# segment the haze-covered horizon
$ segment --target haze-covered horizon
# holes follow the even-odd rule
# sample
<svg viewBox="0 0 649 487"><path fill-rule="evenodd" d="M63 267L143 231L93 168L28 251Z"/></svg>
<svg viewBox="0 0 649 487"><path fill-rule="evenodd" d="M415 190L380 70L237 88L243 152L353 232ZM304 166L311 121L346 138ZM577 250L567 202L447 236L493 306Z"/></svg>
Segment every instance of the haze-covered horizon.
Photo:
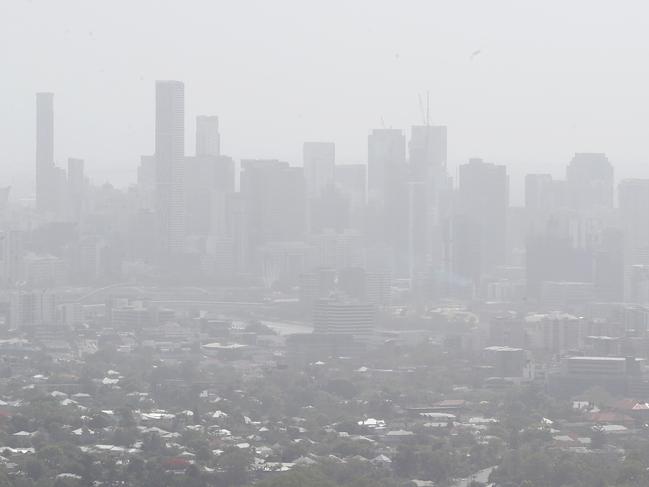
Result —
<svg viewBox="0 0 649 487"><path fill-rule="evenodd" d="M337 163L366 163L368 132L383 125L408 131L411 125L423 123L418 97L430 92L430 121L448 126L450 173L472 156L508 166L514 205L522 201L522 176L527 172L549 172L560 177L574 152L605 152L616 168L616 178L649 177L648 102L649 68L643 61L649 50L649 35L643 24L647 8L639 2L624 2L613 13L605 2L488 2L353 2L239 2L226 8L213 2L54 2L35 1L17 3L0 17L1 64L14 67L3 72L0 158L11 170L9 175L15 198L33 195L35 113L35 91L55 92L55 161L63 166L68 157L84 157L91 180L123 186L134 182L139 156L153 152L155 79L177 79L186 83L186 153L193 154L195 115L219 115L223 152L235 158L277 158L300 166L302 143L310 140L335 141Z"/></svg>
<svg viewBox="0 0 649 487"><path fill-rule="evenodd" d="M635 2L475 0L326 0L114 0L0 0L0 61L3 66L0 123L0 487L649 487L649 63L648 6Z"/></svg>

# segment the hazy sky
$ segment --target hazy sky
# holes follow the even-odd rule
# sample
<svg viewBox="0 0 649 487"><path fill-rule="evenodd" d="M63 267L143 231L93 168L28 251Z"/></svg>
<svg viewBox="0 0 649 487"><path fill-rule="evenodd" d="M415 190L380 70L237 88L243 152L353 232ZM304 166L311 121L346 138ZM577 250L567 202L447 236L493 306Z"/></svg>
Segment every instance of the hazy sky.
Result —
<svg viewBox="0 0 649 487"><path fill-rule="evenodd" d="M385 125L403 129L422 121L417 95L430 91L431 121L449 126L449 162L452 168L473 155L509 166L515 188L526 171L548 171L560 176L575 151L606 151L615 165L618 177L649 176L649 7L643 1L495 1L261 0L257 1L69 0L0 0L0 185L14 184L22 195L29 191L34 167L35 91L55 91L55 156L62 166L69 156L84 158L93 181L111 180L122 186L134 180L140 154L153 152L154 80L179 79L186 84L187 152L193 153L195 114L216 114L221 120L222 151L234 157L271 157L301 164L301 143L306 140L335 141L339 163L365 162L368 130ZM515 190L514 201L520 200L520 190Z"/></svg>

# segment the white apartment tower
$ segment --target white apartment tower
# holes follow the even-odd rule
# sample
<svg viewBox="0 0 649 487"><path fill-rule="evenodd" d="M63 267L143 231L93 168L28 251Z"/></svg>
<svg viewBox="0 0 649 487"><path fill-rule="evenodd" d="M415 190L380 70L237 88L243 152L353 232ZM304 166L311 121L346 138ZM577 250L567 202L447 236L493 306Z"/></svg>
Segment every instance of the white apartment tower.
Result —
<svg viewBox="0 0 649 487"><path fill-rule="evenodd" d="M185 233L184 228L185 213L184 190L184 83L177 81L156 81L155 157L156 163L156 202L155 206L163 242L163 249L169 253L178 253L183 250Z"/></svg>

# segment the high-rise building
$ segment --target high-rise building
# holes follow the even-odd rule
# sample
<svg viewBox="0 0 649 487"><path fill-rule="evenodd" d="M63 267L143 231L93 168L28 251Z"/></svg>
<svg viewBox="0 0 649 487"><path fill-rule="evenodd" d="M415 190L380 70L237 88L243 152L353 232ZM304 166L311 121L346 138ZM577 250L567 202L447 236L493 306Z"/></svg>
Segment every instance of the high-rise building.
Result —
<svg viewBox="0 0 649 487"><path fill-rule="evenodd" d="M626 268L625 296L627 300L637 302L636 298L638 294L637 285L638 269L645 269L649 264L649 179L625 179L618 184L619 225L624 235L624 257Z"/></svg>
<svg viewBox="0 0 649 487"><path fill-rule="evenodd" d="M602 233L601 240L595 252L594 259L594 273L595 295L598 300L612 302L621 302L624 300L625 282L624 237L622 230L611 228L607 228Z"/></svg>
<svg viewBox="0 0 649 487"><path fill-rule="evenodd" d="M335 147L334 143L328 142L305 142L303 146L303 163L307 194L308 197L319 197L325 189L334 184L335 170Z"/></svg>
<svg viewBox="0 0 649 487"><path fill-rule="evenodd" d="M620 182L618 186L618 193L620 222L625 234L625 240L626 252L629 263L634 264L638 263L649 264L649 262L640 262L641 256L646 254L649 249L649 179L627 179Z"/></svg>
<svg viewBox="0 0 649 487"><path fill-rule="evenodd" d="M549 174L527 174L525 178L525 214L524 236L545 234L550 226L556 226L557 218L566 218L566 213L570 214L574 213L568 208L568 200L567 183L563 180L556 180Z"/></svg>
<svg viewBox="0 0 649 487"><path fill-rule="evenodd" d="M36 207L39 212L47 212L51 211L55 208L57 201L57 189L52 177L54 170L54 132L53 109L53 93L36 93L36 100Z"/></svg>
<svg viewBox="0 0 649 487"><path fill-rule="evenodd" d="M184 83L177 81L156 81L156 130L155 134L156 184L156 212L158 216L162 240L163 251L170 253L181 253L184 247L185 227L184 177L183 172L185 160L184 155Z"/></svg>
<svg viewBox="0 0 649 487"><path fill-rule="evenodd" d="M594 265L593 254L590 250L573 246L569 238L547 232L542 234L528 236L526 248L526 272L527 296L531 298L539 298L544 282L592 282Z"/></svg>
<svg viewBox="0 0 649 487"><path fill-rule="evenodd" d="M550 174L527 174L525 178L525 208L529 211L536 211L540 210L547 211L553 210L565 206L566 198L565 181L554 180Z"/></svg>
<svg viewBox="0 0 649 487"><path fill-rule="evenodd" d="M327 230L333 230L340 232L350 228L350 198L334 186L330 185L321 192L319 196L312 198L309 202L309 231L313 234L317 234Z"/></svg>
<svg viewBox="0 0 649 487"><path fill-rule="evenodd" d="M409 161L413 178L418 181L426 181L431 179L437 179L446 172L447 152L447 130L446 126L423 125L421 126L413 126L411 130L411 138L409 144Z"/></svg>
<svg viewBox="0 0 649 487"><path fill-rule="evenodd" d="M188 235L213 235L224 236L225 220L225 196L235 191L235 165L233 160L228 156L199 155L185 158L184 178L185 184L185 205L186 231Z"/></svg>
<svg viewBox="0 0 649 487"><path fill-rule="evenodd" d="M196 156L220 156L220 144L219 121L217 116L204 116L196 116Z"/></svg>
<svg viewBox="0 0 649 487"><path fill-rule="evenodd" d="M350 226L352 229L360 231L363 227L364 223L365 208L367 197L366 185L367 181L367 166L364 164L350 164L348 165L337 165L335 175L335 184L342 194L349 198Z"/></svg>
<svg viewBox="0 0 649 487"><path fill-rule="evenodd" d="M155 156L147 155L143 155L141 158L140 164L137 171L137 183L139 207L142 209L152 211L156 209L156 161Z"/></svg>
<svg viewBox="0 0 649 487"><path fill-rule="evenodd" d="M67 195L68 213L71 220L78 222L81 217L84 195L85 186L84 165L84 160L75 158L68 158L67 184Z"/></svg>
<svg viewBox="0 0 649 487"><path fill-rule="evenodd" d="M405 152L405 137L402 131L397 129L374 129L368 137L368 201L373 204L384 205L388 197L387 192L393 187L395 175L402 176L405 172L406 157Z"/></svg>
<svg viewBox="0 0 649 487"><path fill-rule="evenodd" d="M407 187L408 177L408 169L405 156L405 138L401 130L389 129L376 129L368 136L368 201L367 226L369 238L378 243L384 243L391 249L391 264L398 274L407 275L408 269L408 191Z"/></svg>
<svg viewBox="0 0 649 487"><path fill-rule="evenodd" d="M489 273L495 266L506 264L507 216L509 201L509 185L505 166L485 162L481 159L471 159L468 163L460 166L458 198L455 221L453 225L455 229L453 258L455 271L462 269L461 276L477 281L484 273Z"/></svg>
<svg viewBox="0 0 649 487"><path fill-rule="evenodd" d="M408 206L407 219L407 240L408 272L407 276L412 280L417 273L421 273L425 268L426 264L431 252L431 228L429 215L428 211L430 208L427 196L427 188L425 182L409 182L407 186Z"/></svg>
<svg viewBox="0 0 649 487"><path fill-rule="evenodd" d="M447 128L443 126L426 125L412 126L409 147L410 182L417 185L411 187L410 210L410 219L413 220L413 212L417 214L414 220L416 224L420 249L418 259L414 262L414 266L420 270L424 262L423 258L434 268L439 269L443 267L444 254L443 229L448 220L450 215L452 195L452 182L447 173L446 167L447 159ZM412 191L415 187L417 196L413 207ZM413 263L411 259L409 276L413 277ZM409 249L411 257L413 252Z"/></svg>
<svg viewBox="0 0 649 487"><path fill-rule="evenodd" d="M576 153L567 168L567 175L568 195L572 207L577 210L586 211L609 209L613 207L614 180L614 170L606 155L601 153Z"/></svg>
<svg viewBox="0 0 649 487"><path fill-rule="evenodd" d="M306 234L306 195L303 168L291 167L288 163L275 160L241 160L241 195L245 202L247 249L250 253L248 262L252 263L263 245L273 242L303 242Z"/></svg>

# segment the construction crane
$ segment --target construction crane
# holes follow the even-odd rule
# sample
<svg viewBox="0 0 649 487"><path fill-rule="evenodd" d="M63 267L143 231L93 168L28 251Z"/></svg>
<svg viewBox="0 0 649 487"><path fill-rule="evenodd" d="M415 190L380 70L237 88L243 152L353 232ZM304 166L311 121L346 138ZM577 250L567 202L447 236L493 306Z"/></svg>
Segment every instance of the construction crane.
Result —
<svg viewBox="0 0 649 487"><path fill-rule="evenodd" d="M423 125L430 126L429 102L429 92L427 89L426 96L426 104L425 111L421 94L417 94L418 98L420 110L422 118Z"/></svg>

